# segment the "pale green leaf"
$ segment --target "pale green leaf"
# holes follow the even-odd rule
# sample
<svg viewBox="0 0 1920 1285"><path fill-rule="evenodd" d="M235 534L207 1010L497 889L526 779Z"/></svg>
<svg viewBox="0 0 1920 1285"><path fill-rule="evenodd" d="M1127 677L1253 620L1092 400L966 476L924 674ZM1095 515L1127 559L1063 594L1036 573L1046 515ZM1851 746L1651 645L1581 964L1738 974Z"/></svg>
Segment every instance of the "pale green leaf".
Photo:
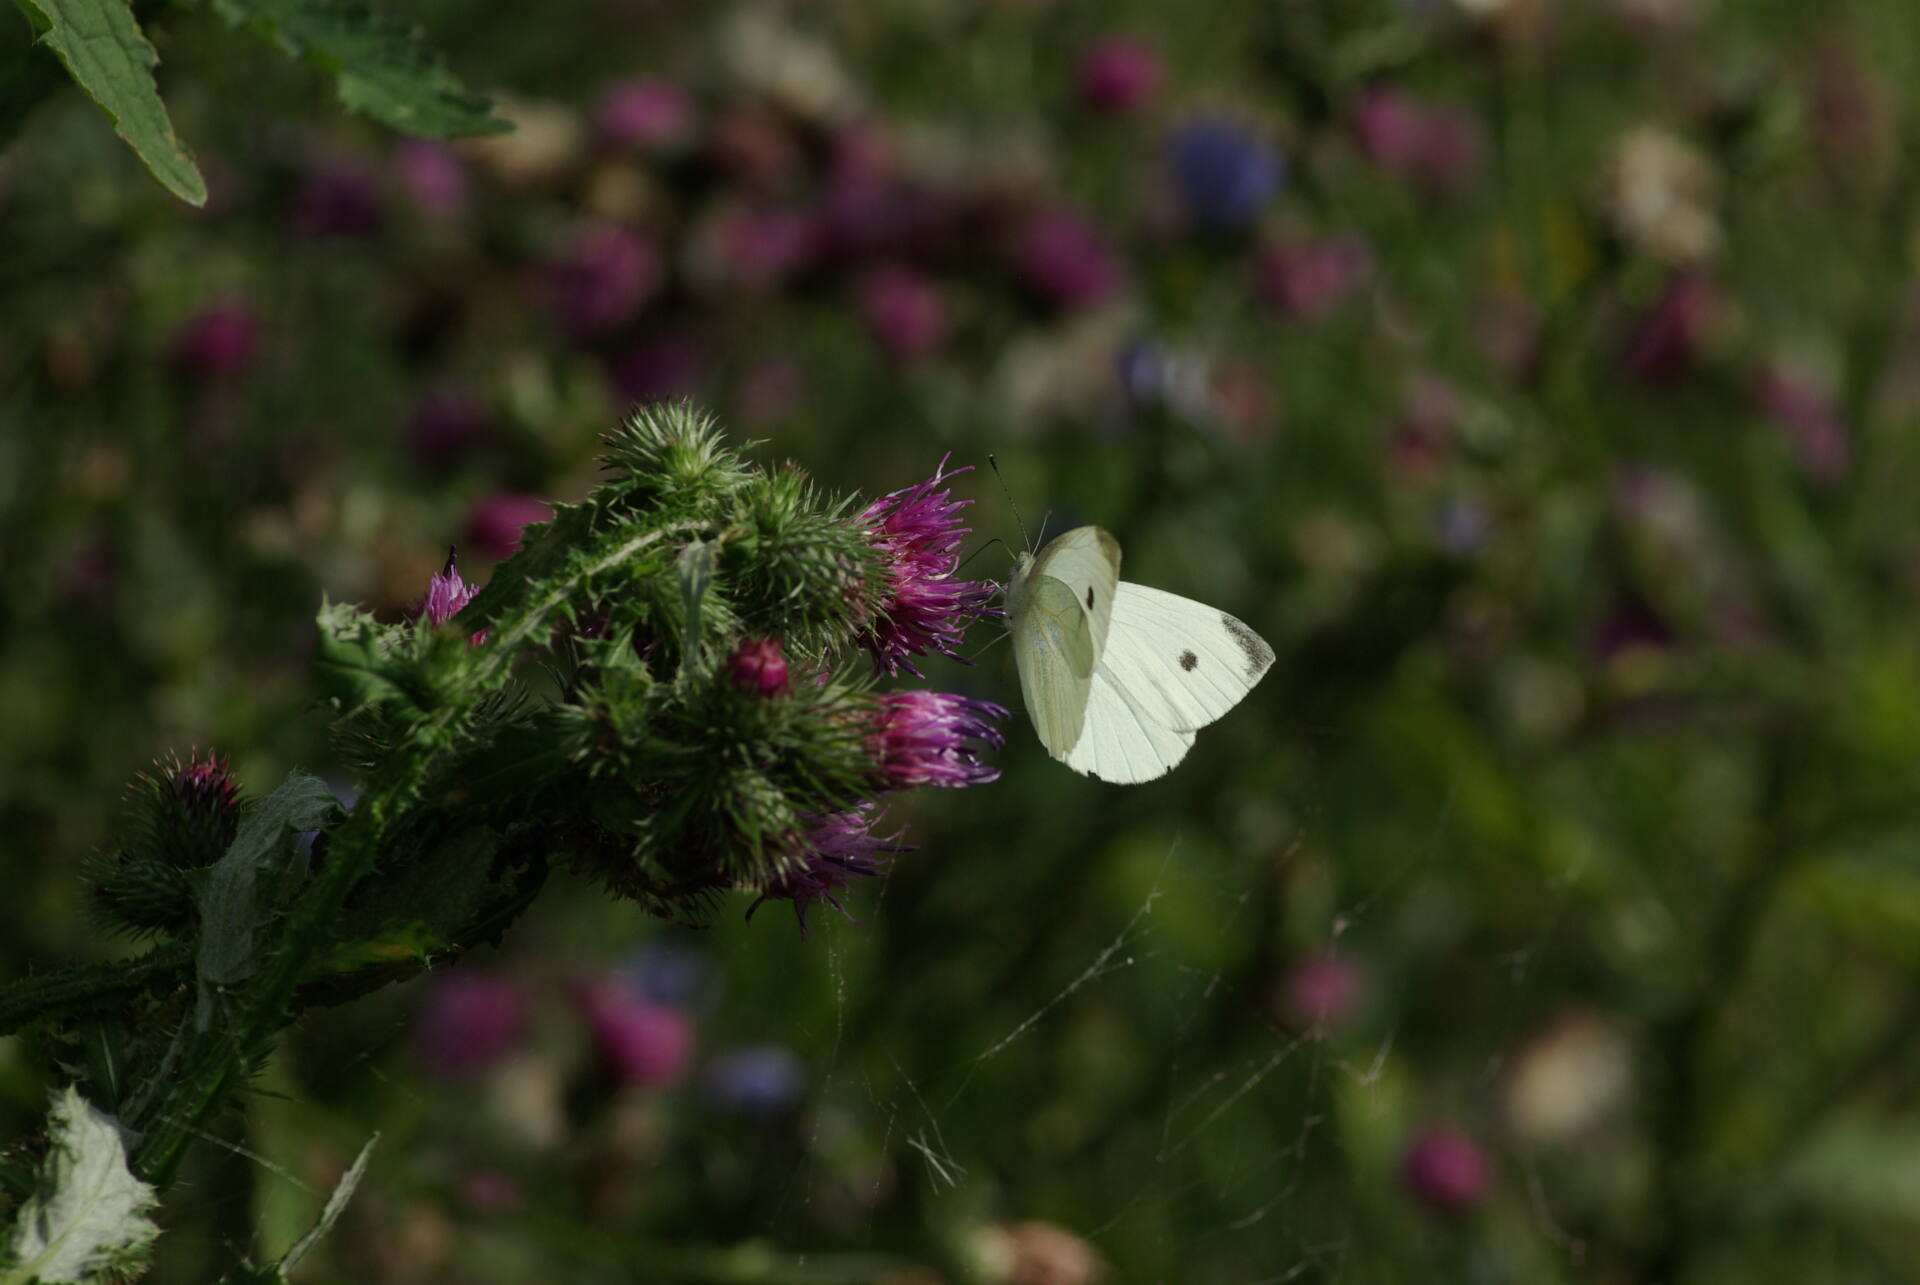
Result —
<svg viewBox="0 0 1920 1285"><path fill-rule="evenodd" d="M304 1258L337 1221L365 1174L372 1153L380 1135L376 1132L365 1144L355 1160L336 1185L314 1226L288 1249L280 1265L283 1271L291 1270Z"/></svg>
<svg viewBox="0 0 1920 1285"><path fill-rule="evenodd" d="M54 51L72 78L113 120L117 131L159 181L173 194L196 206L205 204L208 191L188 149L178 138L157 90L152 70L159 58L139 29L127 0L17 0L39 34L39 41Z"/></svg>
<svg viewBox="0 0 1920 1285"><path fill-rule="evenodd" d="M131 1174L122 1135L115 1119L86 1102L71 1085L54 1098L50 1116L50 1148L42 1169L40 1189L20 1207L8 1246L11 1265L0 1277L0 1285L67 1285L93 1281L108 1271L129 1269L139 1264L159 1228L145 1215L157 1203L154 1191Z"/></svg>
<svg viewBox="0 0 1920 1285"><path fill-rule="evenodd" d="M677 560L677 570L684 601L684 618L682 646L683 663L696 658L701 634L703 601L713 579L718 543L707 540L695 540L685 545Z"/></svg>
<svg viewBox="0 0 1920 1285"><path fill-rule="evenodd" d="M342 104L408 133L439 138L503 132L512 127L492 114L488 100L472 94L410 26L387 17L359 0L210 0L214 9L231 22L262 32L293 57L304 58L334 75Z"/></svg>

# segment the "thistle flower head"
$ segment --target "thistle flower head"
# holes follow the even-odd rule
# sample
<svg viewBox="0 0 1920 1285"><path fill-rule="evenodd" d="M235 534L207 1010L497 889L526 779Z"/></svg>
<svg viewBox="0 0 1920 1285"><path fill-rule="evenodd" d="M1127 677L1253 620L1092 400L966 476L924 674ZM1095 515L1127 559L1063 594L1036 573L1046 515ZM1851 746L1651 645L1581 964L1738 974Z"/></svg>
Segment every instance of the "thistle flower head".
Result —
<svg viewBox="0 0 1920 1285"><path fill-rule="evenodd" d="M428 593L419 608L419 613L434 627L442 625L459 613L478 592L478 586L470 585L463 581L456 567L456 551L450 548L448 558L441 572L431 576Z"/></svg>
<svg viewBox="0 0 1920 1285"><path fill-rule="evenodd" d="M980 759L979 743L997 748L1005 742L993 721L1006 718L1006 710L997 705L952 694L912 690L883 694L874 737L875 756L882 785L894 789L928 786L954 788L988 783L998 778L1000 771Z"/></svg>
<svg viewBox="0 0 1920 1285"><path fill-rule="evenodd" d="M877 837L871 830L884 814L868 803L846 812L806 817L811 824L802 841L804 850L799 861L765 887L748 912L749 919L762 902L772 899L792 901L803 937L808 930L807 911L813 904L822 900L852 919L835 894L857 881L883 872L893 859L892 854L913 850L910 845L895 844L898 834Z"/></svg>
<svg viewBox="0 0 1920 1285"><path fill-rule="evenodd" d="M989 581L954 581L961 539L971 530L958 525L958 514L970 501L954 500L942 482L965 468L947 473L945 457L931 478L873 501L855 520L889 562L888 598L871 625L866 643L877 674L920 673L906 658L935 652L955 657L966 626L984 614L996 587Z"/></svg>

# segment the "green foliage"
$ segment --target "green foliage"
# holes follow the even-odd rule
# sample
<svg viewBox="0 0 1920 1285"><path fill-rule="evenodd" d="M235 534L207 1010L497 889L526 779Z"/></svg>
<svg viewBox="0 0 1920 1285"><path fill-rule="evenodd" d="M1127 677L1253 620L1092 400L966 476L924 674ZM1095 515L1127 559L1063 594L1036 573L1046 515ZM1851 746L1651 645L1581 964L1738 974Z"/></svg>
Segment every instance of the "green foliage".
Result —
<svg viewBox="0 0 1920 1285"><path fill-rule="evenodd" d="M70 76L114 122L119 135L132 148L153 175L177 197L196 206L206 203L207 188L189 150L178 138L157 90L152 70L159 58L137 25L129 0L16 0L39 33L39 39L56 53Z"/></svg>
<svg viewBox="0 0 1920 1285"><path fill-rule="evenodd" d="M342 104L409 134L446 138L503 132L511 127L493 114L486 99L470 93L439 56L426 48L418 31L385 15L360 0L196 0L211 7L229 22L261 32L286 54L308 61L335 76Z"/></svg>
<svg viewBox="0 0 1920 1285"><path fill-rule="evenodd" d="M279 1260L265 1265L243 1263L221 1278L221 1285L286 1285L288 1275L332 1229L364 1177L375 1146L379 1140L377 1132L363 1147L352 1164L338 1181L313 1226L291 1245Z"/></svg>
<svg viewBox="0 0 1920 1285"><path fill-rule="evenodd" d="M117 1274L136 1270L159 1228L146 1216L158 1201L154 1189L132 1176L119 1122L88 1104L71 1085L55 1096L48 1120L50 1139L37 1190L16 1212L4 1259L0 1259L0 1285L94 1285Z"/></svg>

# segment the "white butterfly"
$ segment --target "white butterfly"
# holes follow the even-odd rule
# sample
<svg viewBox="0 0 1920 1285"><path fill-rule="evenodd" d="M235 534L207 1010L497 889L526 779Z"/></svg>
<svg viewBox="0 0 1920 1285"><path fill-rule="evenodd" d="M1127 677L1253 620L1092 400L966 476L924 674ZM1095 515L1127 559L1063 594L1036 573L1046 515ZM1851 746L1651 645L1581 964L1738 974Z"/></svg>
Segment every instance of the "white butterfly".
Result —
<svg viewBox="0 0 1920 1285"><path fill-rule="evenodd" d="M1115 537L1097 526L1082 526L1059 535L1036 555L1019 554L1005 602L1024 699L1037 735L1053 757L1079 772L1110 783L1139 783L1162 776L1185 757L1196 732L1236 705L1271 666L1275 654L1266 642L1234 616L1163 591L1118 581L1121 553Z"/></svg>

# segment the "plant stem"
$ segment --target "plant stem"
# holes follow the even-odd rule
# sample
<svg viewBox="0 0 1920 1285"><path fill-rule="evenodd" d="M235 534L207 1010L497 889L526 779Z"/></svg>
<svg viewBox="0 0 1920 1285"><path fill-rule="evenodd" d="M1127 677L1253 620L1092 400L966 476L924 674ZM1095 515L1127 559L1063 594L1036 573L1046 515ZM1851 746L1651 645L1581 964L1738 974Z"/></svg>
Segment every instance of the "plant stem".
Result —
<svg viewBox="0 0 1920 1285"><path fill-rule="evenodd" d="M164 943L136 958L68 968L52 974L25 978L0 991L0 1036L6 1036L37 1020L94 1014L113 1008L142 993L181 982L189 970L197 947L194 941Z"/></svg>

